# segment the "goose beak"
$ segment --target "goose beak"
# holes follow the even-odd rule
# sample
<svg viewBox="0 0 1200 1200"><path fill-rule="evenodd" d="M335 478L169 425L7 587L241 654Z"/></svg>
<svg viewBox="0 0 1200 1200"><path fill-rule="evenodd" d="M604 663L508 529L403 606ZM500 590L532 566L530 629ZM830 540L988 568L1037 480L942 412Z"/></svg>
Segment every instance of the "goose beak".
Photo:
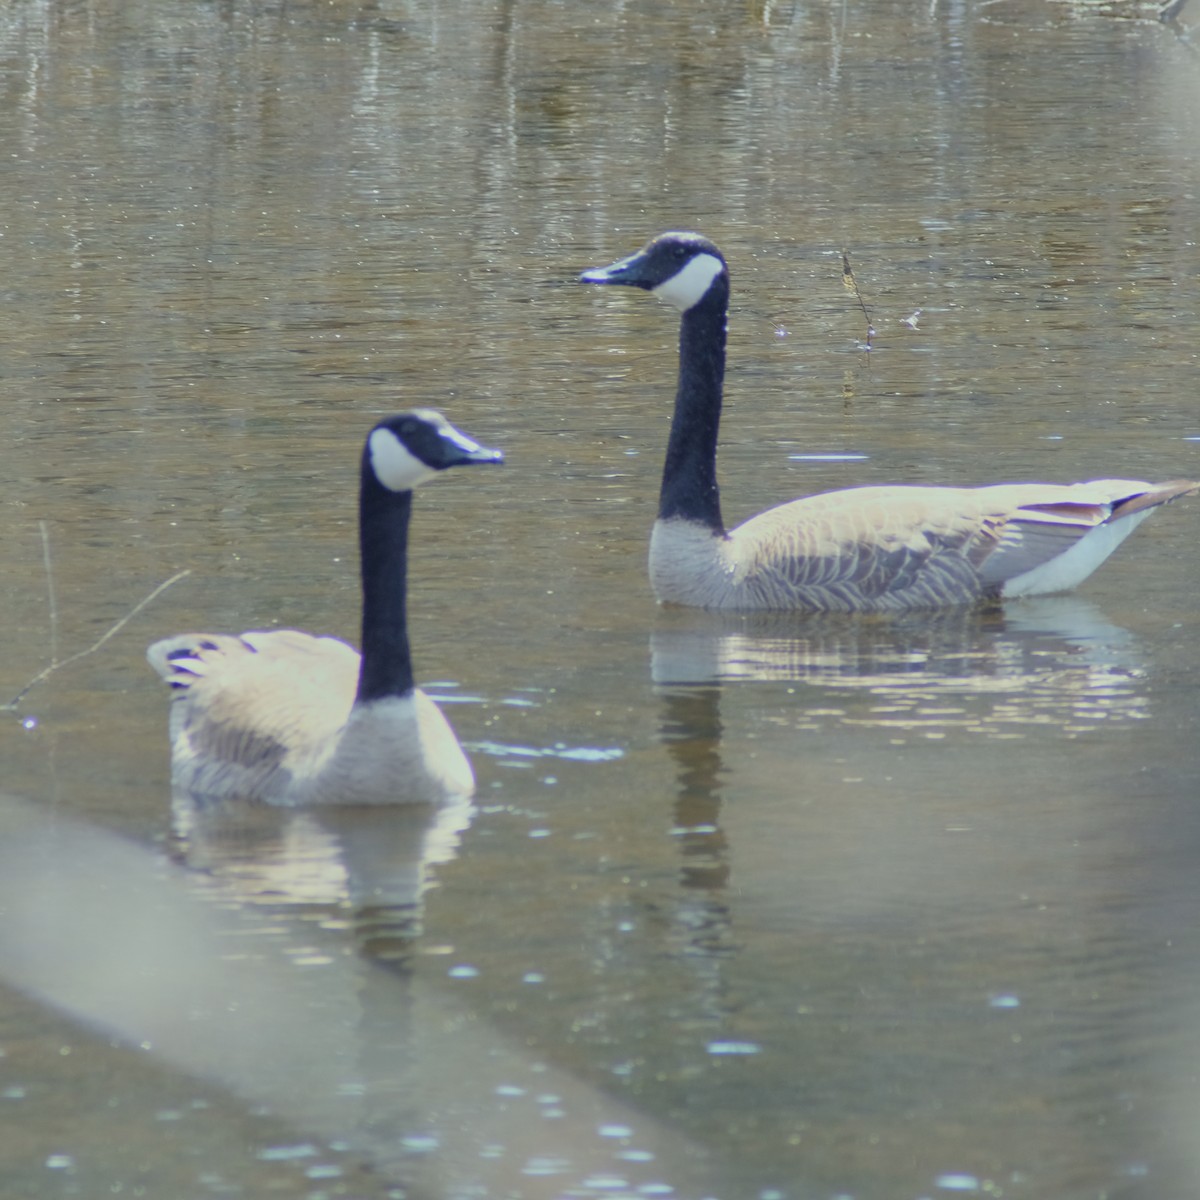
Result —
<svg viewBox="0 0 1200 1200"><path fill-rule="evenodd" d="M460 443L456 438L454 448L447 453L447 465L500 464L504 462L504 455L502 450L483 446L469 439L464 437Z"/></svg>
<svg viewBox="0 0 1200 1200"><path fill-rule="evenodd" d="M440 466L448 467L461 465L503 463L504 455L501 450L483 446L442 418L438 442L441 460Z"/></svg>
<svg viewBox="0 0 1200 1200"><path fill-rule="evenodd" d="M489 448L477 445L472 452L468 455L465 461L469 463L502 464L504 460L504 452L497 448Z"/></svg>
<svg viewBox="0 0 1200 1200"><path fill-rule="evenodd" d="M643 251L639 251L606 267L589 269L580 275L580 282L594 284L614 284L634 286L650 290L655 283L641 274L646 257Z"/></svg>

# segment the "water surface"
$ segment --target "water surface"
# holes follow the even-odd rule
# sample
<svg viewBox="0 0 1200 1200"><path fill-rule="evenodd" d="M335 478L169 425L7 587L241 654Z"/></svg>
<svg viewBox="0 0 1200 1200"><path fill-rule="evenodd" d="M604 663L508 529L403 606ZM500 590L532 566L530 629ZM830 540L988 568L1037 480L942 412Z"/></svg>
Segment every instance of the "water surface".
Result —
<svg viewBox="0 0 1200 1200"><path fill-rule="evenodd" d="M97 649L34 687L1 727L5 790L29 798L8 843L32 875L6 893L9 984L0 1004L0 1178L15 1195L311 1195L917 1197L969 1192L1053 1199L1193 1194L1200 763L1194 501L1158 513L1077 595L889 622L737 617L657 610L644 571L675 368L673 315L647 298L573 283L667 227L701 228L728 253L734 289L720 472L730 522L794 494L860 483L1194 477L1200 472L1194 329L1200 305L1200 77L1189 29L1159 25L1145 8L1054 3L624 4L204 3L14 0L0 16L0 249L3 253L3 696L100 638L176 571L190 572ZM441 826L399 814L339 823L308 814L227 814L189 827L170 809L164 695L141 656L164 633L291 626L356 637L355 488L360 438L381 413L429 404L507 455L506 470L425 490L415 514L412 606L418 674L445 703L476 764L480 795ZM215 1017L153 1027L233 965L232 989L262 970L274 1054L238 1059ZM163 968L140 967L120 909L96 906L88 940L71 939L90 893L118 900L144 867L161 888ZM44 926L47 957L79 978L17 963ZM130 866L108 864L108 833L132 843ZM86 982L110 957L115 1001Z"/></svg>

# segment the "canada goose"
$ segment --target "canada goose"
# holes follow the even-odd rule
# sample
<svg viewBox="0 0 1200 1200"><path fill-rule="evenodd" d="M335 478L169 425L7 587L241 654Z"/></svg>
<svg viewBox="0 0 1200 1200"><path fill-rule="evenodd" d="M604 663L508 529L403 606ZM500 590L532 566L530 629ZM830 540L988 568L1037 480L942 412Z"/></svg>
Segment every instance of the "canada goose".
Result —
<svg viewBox="0 0 1200 1200"><path fill-rule="evenodd" d="M360 539L363 608L361 656L343 641L290 630L225 635L189 634L164 639L148 647L148 660L173 689L170 722L173 790L193 798L253 800L276 804L441 802L473 792L473 771L449 724L433 701L414 685L406 618L407 544L413 488L451 466L502 462L502 452L481 447L432 410L418 409L379 422L367 437L361 460Z"/></svg>
<svg viewBox="0 0 1200 1200"><path fill-rule="evenodd" d="M638 252L607 267L584 271L581 282L628 285L654 292L682 312L678 385L649 557L652 586L660 602L716 609L889 612L1067 590L1085 579L1156 506L1200 488L1193 480L1159 484L1117 479L1065 485L1022 483L970 488L926 486L867 486L801 498L765 511L727 533L722 520L715 466L725 360L729 275L725 259L714 243L695 233L670 232L653 239Z"/></svg>

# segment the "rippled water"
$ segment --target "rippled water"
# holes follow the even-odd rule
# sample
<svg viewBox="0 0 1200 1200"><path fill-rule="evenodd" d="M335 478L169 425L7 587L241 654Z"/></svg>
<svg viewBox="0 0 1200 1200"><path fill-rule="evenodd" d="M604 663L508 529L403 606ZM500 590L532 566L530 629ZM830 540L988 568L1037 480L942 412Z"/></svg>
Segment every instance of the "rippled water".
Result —
<svg viewBox="0 0 1200 1200"><path fill-rule="evenodd" d="M1190 28L1156 23L1152 6L1044 3L630 4L205 3L15 0L0 13L0 205L6 537L0 543L4 700L56 662L0 726L7 793L0 844L0 1191L31 1195L594 1196L813 1198L1186 1196L1195 1192L1198 759L1195 502L1157 513L1077 595L883 622L658 611L644 570L675 367L673 316L644 297L576 287L575 277L670 227L700 227L728 253L734 289L720 472L730 522L793 494L866 482L1198 477L1195 323L1200 306L1200 77ZM481 787L472 806L443 814L189 813L168 797L165 698L141 655L170 631L288 625L356 637L355 487L359 441L377 415L420 402L507 452L506 470L426 489L415 515L412 601L417 668L471 750ZM188 572L98 645L157 586Z"/></svg>

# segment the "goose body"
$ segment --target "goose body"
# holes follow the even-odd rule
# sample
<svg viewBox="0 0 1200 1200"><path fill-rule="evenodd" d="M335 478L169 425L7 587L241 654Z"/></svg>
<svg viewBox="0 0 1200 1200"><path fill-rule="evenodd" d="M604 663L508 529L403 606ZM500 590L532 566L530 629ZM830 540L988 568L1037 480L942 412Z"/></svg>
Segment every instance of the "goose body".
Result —
<svg viewBox="0 0 1200 1200"><path fill-rule="evenodd" d="M431 410L415 410L383 421L370 432L361 458L360 539L363 602L361 655L343 641L287 629L234 635L186 634L164 639L148 647L148 661L173 689L170 720L173 790L199 800L237 799L284 805L327 804L440 803L472 794L473 771L452 729L436 704L414 685L406 622L407 542L413 487L452 466L502 462L501 452L482 448Z"/></svg>
<svg viewBox="0 0 1200 1200"><path fill-rule="evenodd" d="M897 485L861 487L805 497L771 508L727 532L722 520L715 463L724 374L730 274L716 245L695 233L666 233L626 259L582 274L583 283L632 285L655 293L681 311L679 379L650 551L650 579L659 602L716 609L833 612L895 612L1070 590L1105 560L1154 508L1200 487L1188 479L1158 484L1113 478L1069 485L1022 483L969 488Z"/></svg>

